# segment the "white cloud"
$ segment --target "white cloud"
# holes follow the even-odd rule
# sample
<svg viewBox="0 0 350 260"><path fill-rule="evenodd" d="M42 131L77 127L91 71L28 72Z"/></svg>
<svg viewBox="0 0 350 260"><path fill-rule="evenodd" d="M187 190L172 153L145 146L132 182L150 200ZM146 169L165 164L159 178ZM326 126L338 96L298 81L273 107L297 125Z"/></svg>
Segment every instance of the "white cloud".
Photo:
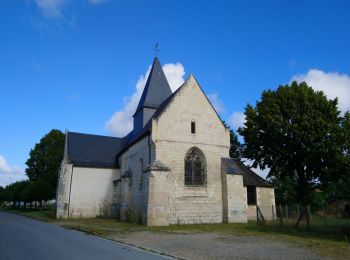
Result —
<svg viewBox="0 0 350 260"><path fill-rule="evenodd" d="M26 178L24 171L20 167L14 166L10 166L7 162L5 158L1 155L0 156L0 186L4 187L7 185L16 181L27 179Z"/></svg>
<svg viewBox="0 0 350 260"><path fill-rule="evenodd" d="M67 0L34 0L36 4L41 11L45 17L50 18L58 18L62 16L62 9Z"/></svg>
<svg viewBox="0 0 350 260"><path fill-rule="evenodd" d="M184 79L185 71L183 65L180 63L175 63L177 64L171 63L163 65L163 70L166 76L168 82L172 91L174 92L175 91L184 83Z"/></svg>
<svg viewBox="0 0 350 260"><path fill-rule="evenodd" d="M229 123L233 126L234 130L236 130L240 127L243 127L246 120L245 117L244 113L240 112L233 112L231 116L230 115Z"/></svg>
<svg viewBox="0 0 350 260"><path fill-rule="evenodd" d="M106 129L114 135L117 136L124 136L132 130L133 126L133 114L134 114L149 74L150 72L151 66L149 66L148 69L144 75L141 75L135 86L135 92L130 96L124 97L124 104L123 108L115 113L109 120L106 124ZM171 63L163 65L163 70L167 78L169 85L173 92L179 87L181 86L184 81L185 70L181 63Z"/></svg>
<svg viewBox="0 0 350 260"><path fill-rule="evenodd" d="M221 113L225 112L225 110L222 100L219 98L218 94L214 93L207 95L211 103L215 109L217 113Z"/></svg>
<svg viewBox="0 0 350 260"><path fill-rule="evenodd" d="M314 89L324 92L328 98L333 99L338 97L339 109L343 112L350 110L350 76L345 74L341 74L334 72L325 72L321 70L315 69L310 69L307 74L302 74L296 75L291 79L300 82L304 81Z"/></svg>

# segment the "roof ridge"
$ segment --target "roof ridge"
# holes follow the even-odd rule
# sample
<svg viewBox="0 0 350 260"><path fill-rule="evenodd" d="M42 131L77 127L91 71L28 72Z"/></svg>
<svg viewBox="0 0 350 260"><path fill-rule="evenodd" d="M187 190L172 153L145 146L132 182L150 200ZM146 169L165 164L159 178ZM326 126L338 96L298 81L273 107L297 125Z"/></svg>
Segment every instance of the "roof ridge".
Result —
<svg viewBox="0 0 350 260"><path fill-rule="evenodd" d="M67 134L74 134L85 135L94 136L103 137L110 138L119 139L123 139L123 137L121 137L109 136L105 135L91 134L78 132L68 131L67 130Z"/></svg>

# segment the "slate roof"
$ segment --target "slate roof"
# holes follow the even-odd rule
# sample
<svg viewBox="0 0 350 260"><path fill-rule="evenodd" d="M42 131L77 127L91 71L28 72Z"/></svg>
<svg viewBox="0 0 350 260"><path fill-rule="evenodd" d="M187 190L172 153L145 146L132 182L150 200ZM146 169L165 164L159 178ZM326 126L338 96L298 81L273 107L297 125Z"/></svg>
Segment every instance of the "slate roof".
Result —
<svg viewBox="0 0 350 260"><path fill-rule="evenodd" d="M68 159L76 166L94 167L111 168L119 168L118 161L117 159L120 154L133 144L150 133L151 127L151 120L141 129L133 130L123 138L111 137L87 134L68 132ZM158 58L156 57L153 62L152 67L137 108L135 114L144 107L158 109L170 97L174 95L171 90ZM165 105L161 107L164 109Z"/></svg>
<svg viewBox="0 0 350 260"><path fill-rule="evenodd" d="M146 83L141 97L137 108L134 115L140 110L144 107L151 108L158 108L172 93L171 89L162 68L159 61L157 57L155 57L152 66L151 70Z"/></svg>
<svg viewBox="0 0 350 260"><path fill-rule="evenodd" d="M248 167L243 164L239 159L226 158L222 158L223 171L224 169L227 175L228 174L242 174L243 176L243 185L246 186L267 187L273 187L273 185L269 182L254 172Z"/></svg>
<svg viewBox="0 0 350 260"><path fill-rule="evenodd" d="M124 147L119 154L119 155L125 151L132 145L134 144L141 139L146 136L151 132L152 120L148 120L150 121L145 125L143 129L135 130L135 129L131 131L128 135L124 137ZM151 118L152 119L158 118L163 112L169 104L173 99L176 94L183 88L185 84L181 85L176 91L167 97L159 106ZM220 120L222 123L222 120L206 95L205 96L212 107ZM194 77L191 73L191 76L189 76L194 78L195 81ZM200 88L203 93L204 93L202 89Z"/></svg>
<svg viewBox="0 0 350 260"><path fill-rule="evenodd" d="M244 174L243 170L238 166L232 158L221 158L221 160L222 170L227 174L236 174L240 175Z"/></svg>
<svg viewBox="0 0 350 260"><path fill-rule="evenodd" d="M71 132L67 132L67 154L69 162L76 166L86 167L107 168L119 168L117 157L117 155L123 147L124 142L122 138L104 136Z"/></svg>
<svg viewBox="0 0 350 260"><path fill-rule="evenodd" d="M119 167L117 158L131 146L144 137L151 133L152 120L149 120L147 124L142 129L134 129L127 135L123 138L110 137L78 133L68 132L68 157L71 162L78 166L112 168ZM179 87L173 94L172 92L166 78L159 61L157 57L156 57L153 62L151 70L137 108L134 116L134 120L138 120L135 116L137 112L146 107L157 109L151 118L158 118L172 100L177 93L183 86ZM190 78L194 76L191 74Z"/></svg>

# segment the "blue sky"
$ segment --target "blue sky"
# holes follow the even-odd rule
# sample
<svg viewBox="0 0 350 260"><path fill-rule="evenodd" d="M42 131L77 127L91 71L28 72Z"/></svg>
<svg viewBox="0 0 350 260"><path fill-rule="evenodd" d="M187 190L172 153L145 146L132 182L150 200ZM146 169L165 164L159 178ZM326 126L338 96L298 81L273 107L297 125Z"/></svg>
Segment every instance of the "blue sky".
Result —
<svg viewBox="0 0 350 260"><path fill-rule="evenodd" d="M0 5L0 88L1 92L0 113L0 186L22 178L29 151L41 137L53 128L94 134L117 135L127 131L128 117L137 99L149 67L154 57L153 47L157 41L160 47L159 59L167 68L166 73L175 88L192 72L218 109L221 117L235 128L243 123L242 113L247 103L255 103L263 90L287 83L294 79L307 81L316 89L323 90L331 99L338 95L342 112L350 108L350 1L167 1L85 0L1 0Z"/></svg>

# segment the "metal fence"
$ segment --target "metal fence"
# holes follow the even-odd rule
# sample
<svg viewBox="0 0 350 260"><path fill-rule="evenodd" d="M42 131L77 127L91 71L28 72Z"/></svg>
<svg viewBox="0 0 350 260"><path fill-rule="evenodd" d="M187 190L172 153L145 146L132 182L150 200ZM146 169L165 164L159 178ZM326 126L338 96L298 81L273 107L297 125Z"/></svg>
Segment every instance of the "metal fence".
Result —
<svg viewBox="0 0 350 260"><path fill-rule="evenodd" d="M321 233L327 233L335 235L341 235L347 237L350 235L350 217L347 212L348 208L343 205L332 208L313 210L309 206L293 205L279 205L275 206L256 206L256 220L258 225L262 225L289 228L293 228L297 227L301 228L312 229Z"/></svg>

